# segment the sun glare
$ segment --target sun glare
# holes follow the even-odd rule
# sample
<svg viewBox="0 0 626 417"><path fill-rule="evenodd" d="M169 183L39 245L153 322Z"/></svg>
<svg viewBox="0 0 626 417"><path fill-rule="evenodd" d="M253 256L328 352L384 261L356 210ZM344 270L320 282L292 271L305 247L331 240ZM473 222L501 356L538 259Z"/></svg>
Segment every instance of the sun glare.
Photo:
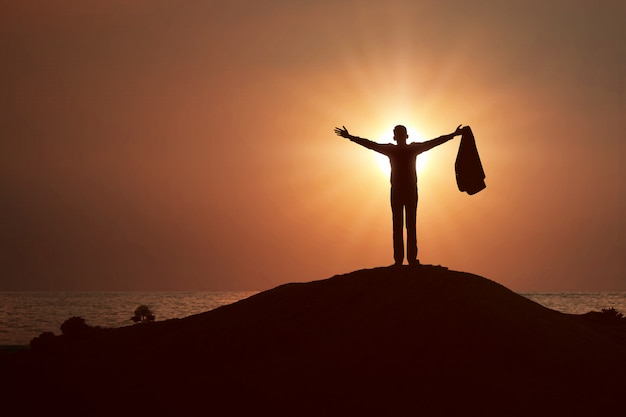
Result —
<svg viewBox="0 0 626 417"><path fill-rule="evenodd" d="M389 177L391 170L389 160L385 155L375 152L376 162L381 172L388 177ZM407 143L421 142L424 141L423 136L415 130L407 126L408 138ZM378 141L380 143L396 143L393 139L393 125L381 135ZM416 171L418 174L423 170L426 165L428 154L427 152L418 155L416 162Z"/></svg>

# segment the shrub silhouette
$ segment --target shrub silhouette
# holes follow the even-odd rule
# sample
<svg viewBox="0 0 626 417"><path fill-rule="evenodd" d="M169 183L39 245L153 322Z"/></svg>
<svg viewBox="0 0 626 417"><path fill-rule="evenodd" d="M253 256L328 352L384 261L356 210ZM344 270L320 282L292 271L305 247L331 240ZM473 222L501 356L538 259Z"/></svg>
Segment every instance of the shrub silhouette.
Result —
<svg viewBox="0 0 626 417"><path fill-rule="evenodd" d="M607 309L602 309L601 312L603 319L607 321L608 322L614 322L616 323L621 321L624 317L622 313L618 311L614 308L609 308Z"/></svg>
<svg viewBox="0 0 626 417"><path fill-rule="evenodd" d="M74 316L65 321L61 326L61 330L63 335L71 338L77 338L82 337L86 335L90 332L91 328L87 325L85 321L82 317Z"/></svg>
<svg viewBox="0 0 626 417"><path fill-rule="evenodd" d="M53 349L56 345L56 337L53 332L42 332L39 336L32 339L30 343L31 349L41 351L49 351Z"/></svg>
<svg viewBox="0 0 626 417"><path fill-rule="evenodd" d="M600 312L596 311L591 311L583 315L590 319L600 323L611 324L626 324L626 319L623 314L614 308L603 308Z"/></svg>
<svg viewBox="0 0 626 417"><path fill-rule="evenodd" d="M139 322L151 322L155 320L155 316L152 312L147 305L140 305L134 312L134 316L131 317L131 320L136 323Z"/></svg>

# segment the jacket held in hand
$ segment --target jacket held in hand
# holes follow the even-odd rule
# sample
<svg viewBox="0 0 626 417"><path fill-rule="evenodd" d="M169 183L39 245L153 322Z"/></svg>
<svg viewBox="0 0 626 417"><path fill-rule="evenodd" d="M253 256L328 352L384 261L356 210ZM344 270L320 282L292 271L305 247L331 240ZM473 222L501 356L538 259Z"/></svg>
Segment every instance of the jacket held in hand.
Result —
<svg viewBox="0 0 626 417"><path fill-rule="evenodd" d="M460 191L473 195L487 187L483 179L486 178L475 143L475 139L470 126L464 126L461 141L455 164L455 168L457 184Z"/></svg>

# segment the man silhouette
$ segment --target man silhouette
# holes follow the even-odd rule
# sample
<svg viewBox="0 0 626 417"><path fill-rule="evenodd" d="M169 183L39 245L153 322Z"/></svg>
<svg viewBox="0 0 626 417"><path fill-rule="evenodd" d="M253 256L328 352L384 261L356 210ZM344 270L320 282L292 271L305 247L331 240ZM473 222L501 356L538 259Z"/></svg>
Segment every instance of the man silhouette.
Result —
<svg viewBox="0 0 626 417"><path fill-rule="evenodd" d="M395 265L402 265L404 258L403 227L403 217L406 217L407 243L407 260L410 265L420 265L417 258L416 215L418 196L417 189L416 156L448 141L461 134L461 125L452 133L424 142L407 144L408 133L406 127L398 124L394 129L394 139L398 144L380 144L370 140L351 135L345 127L335 129L336 134L360 145L385 155L389 158L391 166L391 199L393 231L393 241Z"/></svg>

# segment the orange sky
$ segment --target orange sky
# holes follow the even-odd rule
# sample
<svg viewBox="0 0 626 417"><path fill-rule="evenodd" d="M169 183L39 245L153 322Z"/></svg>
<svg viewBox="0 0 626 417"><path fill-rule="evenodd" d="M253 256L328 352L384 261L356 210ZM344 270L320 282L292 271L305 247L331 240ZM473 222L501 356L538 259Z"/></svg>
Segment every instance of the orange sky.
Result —
<svg viewBox="0 0 626 417"><path fill-rule="evenodd" d="M487 189L473 196L458 192L453 173L459 139L432 150L419 179L418 236L419 260L481 275L520 291L626 290L626 240L624 236L624 134L626 54L625 4L620 1L298 1L191 1L142 0L48 1L26 0L0 6L0 174L0 238L1 290L263 290L285 282L306 281L393 263L388 180L378 167L372 152L334 136L333 127L345 125L353 134L378 140L396 124L406 124L427 139L451 132L460 123L472 126L487 176Z"/></svg>

